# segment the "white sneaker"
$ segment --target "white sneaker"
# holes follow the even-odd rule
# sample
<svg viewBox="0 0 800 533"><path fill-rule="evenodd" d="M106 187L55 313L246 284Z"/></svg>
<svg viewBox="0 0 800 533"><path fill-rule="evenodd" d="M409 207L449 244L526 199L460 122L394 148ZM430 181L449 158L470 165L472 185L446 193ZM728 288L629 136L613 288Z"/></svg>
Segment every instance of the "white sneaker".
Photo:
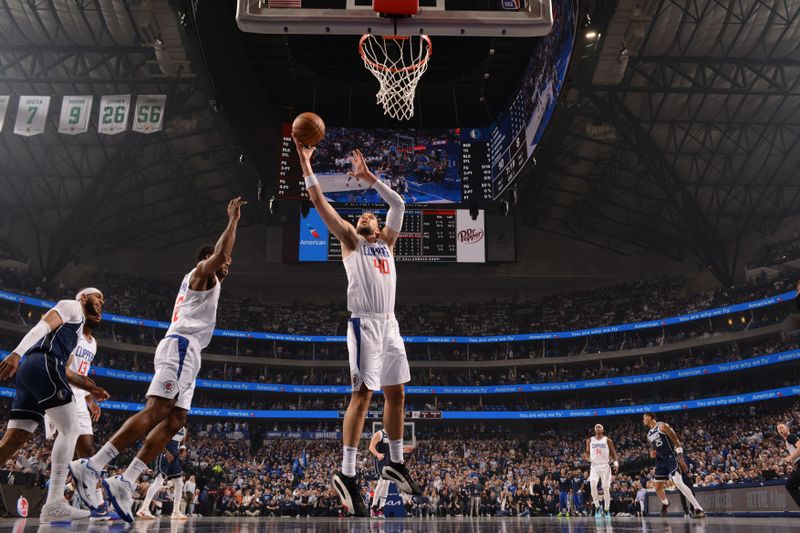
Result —
<svg viewBox="0 0 800 533"><path fill-rule="evenodd" d="M188 516L183 513L179 511L172 513L171 518L173 520L178 520L183 521L188 520Z"/></svg>
<svg viewBox="0 0 800 533"><path fill-rule="evenodd" d="M100 479L99 473L88 466L88 459L79 459L69 463L68 467L73 479L75 487L83 503L92 510L96 510L102 507L103 503L102 494L97 488L97 484Z"/></svg>
<svg viewBox="0 0 800 533"><path fill-rule="evenodd" d="M115 476L112 478L104 479L102 482L111 503L118 514L125 522L132 523L134 519L132 512L133 495L133 488L130 483L123 479L122 476Z"/></svg>
<svg viewBox="0 0 800 533"><path fill-rule="evenodd" d="M41 510L40 515L40 522L44 524L62 522L70 522L74 520L79 520L89 518L90 514L89 510L78 509L71 506L64 500L59 501L44 505Z"/></svg>
<svg viewBox="0 0 800 533"><path fill-rule="evenodd" d="M142 518L148 520L153 520L157 517L150 513L148 509L141 508L136 514L137 517Z"/></svg>

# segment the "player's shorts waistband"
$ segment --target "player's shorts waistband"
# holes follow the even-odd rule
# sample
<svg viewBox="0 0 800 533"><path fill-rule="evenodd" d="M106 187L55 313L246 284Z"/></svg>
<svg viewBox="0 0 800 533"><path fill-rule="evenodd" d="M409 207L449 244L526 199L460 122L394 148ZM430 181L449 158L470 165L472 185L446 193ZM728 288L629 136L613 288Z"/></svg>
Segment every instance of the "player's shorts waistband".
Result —
<svg viewBox="0 0 800 533"><path fill-rule="evenodd" d="M351 318L369 318L382 319L387 320L396 318L394 313L369 313L353 312L351 314Z"/></svg>

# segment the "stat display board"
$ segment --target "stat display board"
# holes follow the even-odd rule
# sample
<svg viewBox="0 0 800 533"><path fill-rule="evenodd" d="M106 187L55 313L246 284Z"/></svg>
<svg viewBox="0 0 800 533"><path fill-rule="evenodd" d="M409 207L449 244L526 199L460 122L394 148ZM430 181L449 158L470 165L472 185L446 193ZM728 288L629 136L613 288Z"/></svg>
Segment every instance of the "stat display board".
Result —
<svg viewBox="0 0 800 533"><path fill-rule="evenodd" d="M440 208L424 209L406 208L401 233L395 245L394 253L396 261L482 263L486 261L485 242L484 212L479 210L474 221L468 210ZM300 262L338 260L342 258L341 242L330 233L316 210L311 208L307 217L300 217L300 224L298 258ZM356 208L337 209L341 217L355 225L364 210ZM381 227L385 224L386 209L369 210L375 214Z"/></svg>
<svg viewBox="0 0 800 533"><path fill-rule="evenodd" d="M355 149L361 150L372 172L404 198L407 204L439 205L489 202L493 197L490 153L491 131L487 128L436 130L335 128L327 128L325 138L317 147L312 162L313 168L325 196L330 203L341 205L378 205L385 203L367 183L351 178L348 174L352 169L351 153ZM291 124L283 124L276 197L280 199L303 199L308 197L291 133Z"/></svg>

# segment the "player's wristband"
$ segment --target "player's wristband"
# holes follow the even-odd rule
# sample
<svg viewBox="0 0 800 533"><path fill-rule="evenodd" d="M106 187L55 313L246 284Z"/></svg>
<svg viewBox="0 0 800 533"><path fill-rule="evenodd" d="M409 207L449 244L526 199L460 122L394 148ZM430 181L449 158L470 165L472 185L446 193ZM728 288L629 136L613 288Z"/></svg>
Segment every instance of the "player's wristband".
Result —
<svg viewBox="0 0 800 533"><path fill-rule="evenodd" d="M308 189L314 186L319 186L319 183L317 178L314 174L310 174L312 175L306 176L304 178L306 189Z"/></svg>
<svg viewBox="0 0 800 533"><path fill-rule="evenodd" d="M683 448L681 447L677 447L675 450L676 454L683 454Z"/></svg>

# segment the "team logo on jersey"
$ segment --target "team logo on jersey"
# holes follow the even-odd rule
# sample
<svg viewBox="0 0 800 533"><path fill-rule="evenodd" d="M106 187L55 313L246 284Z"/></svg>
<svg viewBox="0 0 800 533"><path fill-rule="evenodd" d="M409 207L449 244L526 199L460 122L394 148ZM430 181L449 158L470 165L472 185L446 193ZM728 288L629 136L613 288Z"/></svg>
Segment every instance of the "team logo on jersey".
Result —
<svg viewBox="0 0 800 533"><path fill-rule="evenodd" d="M173 380L166 380L162 383L162 387L165 393L173 393L177 386L177 383Z"/></svg>
<svg viewBox="0 0 800 533"><path fill-rule="evenodd" d="M20 496L17 502L17 506L16 507L18 515L23 518L27 517L29 512L29 502L24 496Z"/></svg>
<svg viewBox="0 0 800 533"><path fill-rule="evenodd" d="M58 390L56 395L58 399L62 401L66 401L70 392L65 389L61 389L59 390Z"/></svg>

